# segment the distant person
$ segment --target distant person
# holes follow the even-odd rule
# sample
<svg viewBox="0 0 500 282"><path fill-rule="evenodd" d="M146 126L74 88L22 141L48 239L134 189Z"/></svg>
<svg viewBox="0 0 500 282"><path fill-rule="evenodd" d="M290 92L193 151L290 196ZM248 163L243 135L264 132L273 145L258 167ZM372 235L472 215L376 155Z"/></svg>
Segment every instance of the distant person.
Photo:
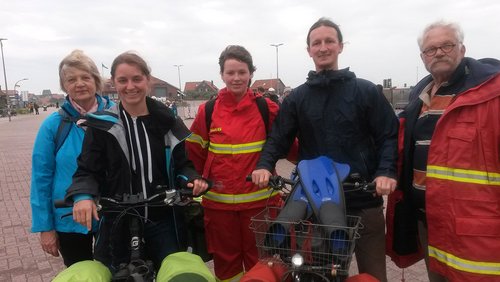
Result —
<svg viewBox="0 0 500 282"><path fill-rule="evenodd" d="M32 232L40 233L40 241L43 251L57 257L61 253L65 265L69 266L81 260L93 260L93 234L69 217L62 217L72 209L55 209L53 205L55 199L63 199L71 182L71 178L77 167L76 159L80 153L85 129L76 124L78 120L87 114L110 107L112 103L106 97L102 97L95 93L102 91L102 79L94 62L80 50L75 50L62 60L59 66L59 75L61 89L68 94L64 103L61 107L65 114L63 117L60 112L54 112L45 119L41 125L34 143L32 158L31 192L30 199L32 214ZM62 136L58 134L60 126L67 127L67 136ZM61 146L57 148L58 138L64 138L61 142Z"/></svg>
<svg viewBox="0 0 500 282"><path fill-rule="evenodd" d="M410 103L400 115L402 148L401 161L402 165L398 189L403 190L404 198L394 217L397 221L394 225L408 228L395 230L401 235L388 246L398 254L407 254L407 250L417 250L419 238L424 251L430 281L500 281L500 180L500 61L491 58L476 60L465 56L464 33L458 24L440 21L427 25L418 39L421 59L430 74L421 80L410 93Z"/></svg>
<svg viewBox="0 0 500 282"><path fill-rule="evenodd" d="M99 220L95 200L100 196L116 198L122 198L126 195L141 195L146 198L160 192L156 187L161 184L173 189L183 185L177 182L184 182L188 188L192 188L195 196L208 189L208 183L198 175L192 163L186 156L184 141L190 133L180 118L176 117L165 104L149 97L151 76L151 70L143 58L133 52L125 52L115 58L111 67L111 79L121 101L112 107L88 118L86 131L81 153L78 159L78 167L65 197L66 201L74 201L73 218L85 228L91 231L93 219ZM143 233L145 242L145 258L152 261L157 271L166 255L187 249L186 236L182 210L177 208L164 206L158 207L147 206L138 211L144 223ZM94 247L95 259L108 266L112 273L117 271L121 263L126 263L130 259L128 240L124 239L129 230L127 225L123 224L113 231L114 224L118 214L104 214L98 229L98 239Z"/></svg>
<svg viewBox="0 0 500 282"><path fill-rule="evenodd" d="M279 95L277 95L274 93L270 93L269 95L269 99L274 102L278 105L280 105L280 100L278 96Z"/></svg>
<svg viewBox="0 0 500 282"><path fill-rule="evenodd" d="M300 146L298 160L312 159L321 156L327 156L337 162L349 164L351 173L358 173L367 181L376 183L376 196L359 191L345 194L347 214L361 217L363 228L359 230L360 238L356 240L355 251L359 273L369 273L381 281L387 281L385 255L385 226L382 195L387 195L395 189L396 181L397 135L398 123L396 116L385 98L373 83L356 77L348 68L338 69L338 56L343 50L343 38L339 26L326 18L321 18L311 26L307 35L307 50L315 65L315 71L310 71L306 82L294 89L282 103L278 117L274 124L252 176L253 182L262 188L267 186L270 177L280 156L287 153L297 135Z"/></svg>
<svg viewBox="0 0 500 282"><path fill-rule="evenodd" d="M170 107L172 110L175 116L178 116L177 105L175 101L173 102L172 103Z"/></svg>
<svg viewBox="0 0 500 282"><path fill-rule="evenodd" d="M39 106L35 101L34 106L35 115L39 115Z"/></svg>
<svg viewBox="0 0 500 282"><path fill-rule="evenodd" d="M286 97L291 93L292 89L289 87L285 87L282 95L279 97L280 103L281 104Z"/></svg>
<svg viewBox="0 0 500 282"><path fill-rule="evenodd" d="M245 179L251 172L256 164L266 138L267 130L277 115L278 106L268 99L263 98L260 93L255 93L249 88L255 69L251 54L242 46L230 45L223 50L219 58L220 75L226 86L219 91L215 99L200 106L191 128L193 135L188 138L186 144L189 158L193 161L198 172L215 183L214 187L203 197L202 203L205 209L205 227L209 253L213 254L215 275L221 281L239 281L243 274L257 263L258 255L254 234L249 227L251 217L262 211L266 204L275 204L279 202L279 194L264 188L260 188ZM211 122L207 122L207 112L208 103L212 103ZM267 119L260 113L262 105L268 113Z"/></svg>
<svg viewBox="0 0 500 282"><path fill-rule="evenodd" d="M280 105L280 101L278 97L275 93L273 88L268 88L270 89L266 91L262 86L259 86L257 89L257 93L261 94L264 97L269 99L274 102L278 105Z"/></svg>

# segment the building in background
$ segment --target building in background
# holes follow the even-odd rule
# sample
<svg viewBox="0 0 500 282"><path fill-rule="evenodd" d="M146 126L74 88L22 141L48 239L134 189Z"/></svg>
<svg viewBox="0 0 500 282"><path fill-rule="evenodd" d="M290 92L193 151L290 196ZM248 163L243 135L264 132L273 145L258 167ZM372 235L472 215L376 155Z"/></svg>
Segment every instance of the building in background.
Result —
<svg viewBox="0 0 500 282"><path fill-rule="evenodd" d="M213 96L217 94L219 90L214 84L213 81L209 81L203 80L204 81L196 82L186 82L185 85L184 90L185 98L189 99L200 100L206 100Z"/></svg>
<svg viewBox="0 0 500 282"><path fill-rule="evenodd" d="M402 110L408 104L410 91L411 91L413 87L405 87L401 88L395 87L387 88L383 87L383 93L386 98L390 103L394 110Z"/></svg>

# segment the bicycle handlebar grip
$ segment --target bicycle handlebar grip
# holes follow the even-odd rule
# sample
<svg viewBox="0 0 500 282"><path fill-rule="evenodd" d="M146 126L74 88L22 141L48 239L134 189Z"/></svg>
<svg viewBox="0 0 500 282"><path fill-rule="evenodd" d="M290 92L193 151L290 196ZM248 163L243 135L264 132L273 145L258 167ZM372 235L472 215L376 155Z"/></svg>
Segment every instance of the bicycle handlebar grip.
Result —
<svg viewBox="0 0 500 282"><path fill-rule="evenodd" d="M54 203L55 208L61 208L72 207L72 204L71 204L67 202L63 199L57 199L59 200L55 200Z"/></svg>
<svg viewBox="0 0 500 282"><path fill-rule="evenodd" d="M371 193L376 192L376 183L374 182L369 182L371 183L366 183L363 190L366 192L370 192Z"/></svg>
<svg viewBox="0 0 500 282"><path fill-rule="evenodd" d="M284 178L278 175L272 175L271 177L270 175L269 183L277 183L281 181L286 184L292 185L292 186L297 182L295 181L290 179ZM247 175L245 179L247 182L251 182L252 180L252 175Z"/></svg>
<svg viewBox="0 0 500 282"><path fill-rule="evenodd" d="M178 190L181 195L184 196L192 197L194 196L193 194L193 190L189 188L182 188Z"/></svg>
<svg viewBox="0 0 500 282"><path fill-rule="evenodd" d="M368 183L364 182L344 182L342 184L344 188L350 188L350 190L343 190L346 192L351 192L361 190L365 192L372 193L376 191L376 183L372 182Z"/></svg>
<svg viewBox="0 0 500 282"><path fill-rule="evenodd" d="M193 194L193 189L191 188L181 188L179 189L179 193L181 196L194 197L198 197L204 195L212 188L212 184L214 184L210 181L207 181L208 185L208 188L200 194L196 195Z"/></svg>

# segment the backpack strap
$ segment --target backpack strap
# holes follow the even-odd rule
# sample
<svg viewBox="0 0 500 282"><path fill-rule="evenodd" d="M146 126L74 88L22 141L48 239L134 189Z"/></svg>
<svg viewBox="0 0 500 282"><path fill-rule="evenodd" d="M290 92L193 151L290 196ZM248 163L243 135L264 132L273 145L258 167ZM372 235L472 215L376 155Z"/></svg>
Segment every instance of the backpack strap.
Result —
<svg viewBox="0 0 500 282"><path fill-rule="evenodd" d="M206 102L205 107L205 120L206 124L207 134L210 132L210 128L215 104L216 98L215 98Z"/></svg>
<svg viewBox="0 0 500 282"><path fill-rule="evenodd" d="M58 111L62 118L57 131L55 138L55 145L56 143L55 151L56 155L57 153L64 143L67 137L68 136L72 126L72 123L76 122L79 118L71 116L67 111L62 108L61 107Z"/></svg>
<svg viewBox="0 0 500 282"><path fill-rule="evenodd" d="M256 98L256 102L260 113L265 125L266 131L266 135L268 134L270 130L269 125L269 110L266 99L264 97L260 96ZM205 119L207 131L209 133L210 129L216 98L206 102L205 107Z"/></svg>
<svg viewBox="0 0 500 282"><path fill-rule="evenodd" d="M266 99L264 97L260 96L256 98L256 102L260 113L265 125L266 131L266 135L268 135L270 130L269 125L269 110Z"/></svg>

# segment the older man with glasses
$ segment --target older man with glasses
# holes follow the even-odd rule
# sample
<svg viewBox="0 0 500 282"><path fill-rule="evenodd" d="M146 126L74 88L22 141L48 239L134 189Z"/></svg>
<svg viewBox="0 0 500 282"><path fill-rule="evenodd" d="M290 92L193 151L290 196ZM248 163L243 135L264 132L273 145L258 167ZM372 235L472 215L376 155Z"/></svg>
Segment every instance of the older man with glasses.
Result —
<svg viewBox="0 0 500 282"><path fill-rule="evenodd" d="M500 281L500 88L500 61L493 59L474 59L465 57L464 34L458 24L439 21L426 27L418 41L421 52L420 57L430 74L419 82L410 94L410 103L400 115L400 160L401 166L399 184L404 200L398 202L394 219L388 226L395 226L393 241L387 244L392 256L408 256L417 251L419 245L423 247L430 281ZM394 196L390 196L389 207L392 202Z"/></svg>

